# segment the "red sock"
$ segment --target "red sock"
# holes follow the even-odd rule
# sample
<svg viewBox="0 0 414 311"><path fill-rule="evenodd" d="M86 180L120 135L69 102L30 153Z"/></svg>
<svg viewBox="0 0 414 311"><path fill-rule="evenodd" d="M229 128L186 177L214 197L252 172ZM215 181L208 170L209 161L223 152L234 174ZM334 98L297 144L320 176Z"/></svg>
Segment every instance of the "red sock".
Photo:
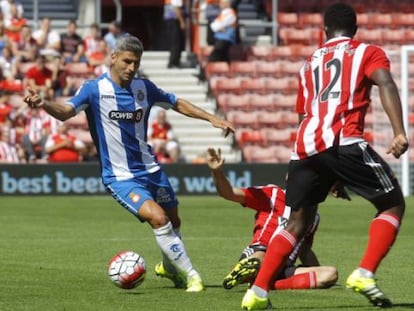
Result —
<svg viewBox="0 0 414 311"><path fill-rule="evenodd" d="M267 249L265 256L263 260L258 274L255 280L254 285L255 285L267 291L268 291L271 286L272 281L276 275L279 271L284 265L288 256L290 255L294 248L297 242L295 237L286 230L283 230L275 236L272 240Z"/></svg>
<svg viewBox="0 0 414 311"><path fill-rule="evenodd" d="M360 263L360 267L375 273L379 265L382 260L387 254L394 242L398 233L399 226L400 224L400 220L397 216L388 214L382 213L375 218L371 223L369 231L369 238L367 247L364 255Z"/></svg>
<svg viewBox="0 0 414 311"><path fill-rule="evenodd" d="M278 280L274 283L274 287L276 290L293 289L311 289L316 287L317 281L316 277L316 272L312 271L312 272L303 273L291 276L291 277L284 279Z"/></svg>

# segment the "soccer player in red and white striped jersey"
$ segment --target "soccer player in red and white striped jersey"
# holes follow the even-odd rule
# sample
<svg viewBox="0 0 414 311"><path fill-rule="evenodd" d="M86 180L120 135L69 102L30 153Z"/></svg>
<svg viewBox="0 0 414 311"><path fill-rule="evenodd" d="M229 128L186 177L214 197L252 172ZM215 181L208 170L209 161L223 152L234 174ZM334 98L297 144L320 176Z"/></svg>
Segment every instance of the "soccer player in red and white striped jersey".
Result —
<svg viewBox="0 0 414 311"><path fill-rule="evenodd" d="M238 203L247 208L256 210L253 237L250 243L243 251L239 261L223 281L223 288L230 289L239 284L251 282L259 269L267 248L274 235L285 228L291 209L285 205L285 190L276 185L254 186L243 188L236 187L230 184L222 169L224 162L220 149L208 148L206 161L211 170L214 182L220 196L228 200ZM331 266L320 266L318 258L312 249L313 239L319 223L319 215L316 214L314 220L308 229L305 236L296 246L287 259L282 271L275 278L272 283L272 288L279 289L299 289L328 288L335 284L338 278L337 269ZM295 265L296 260L299 256L301 262L300 266Z"/></svg>
<svg viewBox="0 0 414 311"><path fill-rule="evenodd" d="M327 42L307 59L299 73L299 88L297 100L297 109L301 122L299 126L293 154L289 165L286 195L286 203L292 210L287 227L274 237L268 248L260 270L252 287L246 293L242 302L242 307L249 310L266 309L269 305L268 292L271 287L271 281L282 267L286 259L303 236L317 211L317 205L324 201L334 182L339 181L372 203L376 208L376 215L370 225L368 244L358 268L347 278L346 286L364 295L374 305L380 307L391 307L391 302L377 286L374 274L396 239L405 208L405 201L399 184L389 165L373 150L363 138L364 128L364 120L370 101L370 92L373 85L378 87L382 105L389 118L394 135L387 152L398 158L408 149L408 139L403 125L401 104L397 87L389 71L390 62L383 50L378 47L360 42L353 39L357 30L356 13L352 7L343 3L337 3L328 7L324 13L324 23Z"/></svg>

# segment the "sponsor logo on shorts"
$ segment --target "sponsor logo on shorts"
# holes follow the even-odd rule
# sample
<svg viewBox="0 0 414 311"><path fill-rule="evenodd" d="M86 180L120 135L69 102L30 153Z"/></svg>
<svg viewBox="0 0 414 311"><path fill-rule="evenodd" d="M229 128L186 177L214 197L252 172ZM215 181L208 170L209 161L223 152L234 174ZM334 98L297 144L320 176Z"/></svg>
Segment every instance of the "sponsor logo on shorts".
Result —
<svg viewBox="0 0 414 311"><path fill-rule="evenodd" d="M138 194L131 192L129 195L129 197L133 203L137 203L139 201L140 197Z"/></svg>
<svg viewBox="0 0 414 311"><path fill-rule="evenodd" d="M167 203L172 201L172 200L168 192L165 188L159 188L157 192L157 195L156 202L160 204L161 203Z"/></svg>

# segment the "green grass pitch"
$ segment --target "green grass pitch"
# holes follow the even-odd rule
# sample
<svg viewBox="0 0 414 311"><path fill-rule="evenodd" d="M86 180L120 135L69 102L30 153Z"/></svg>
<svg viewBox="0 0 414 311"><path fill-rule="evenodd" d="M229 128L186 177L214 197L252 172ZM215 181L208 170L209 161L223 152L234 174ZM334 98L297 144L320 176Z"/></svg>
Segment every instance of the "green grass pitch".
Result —
<svg viewBox="0 0 414 311"><path fill-rule="evenodd" d="M221 287L222 279L236 262L244 246L250 241L254 212L218 197L180 197L183 239L194 264L205 280L206 291L199 293L187 293L183 290L174 289L168 280L156 278L152 268L160 259L160 254L149 226L139 222L108 196L76 197L1 197L0 202L0 310L40 310L44 311L73 310L77 311L94 310L192 311L196 310L223 311L239 310L246 286L240 286L227 291ZM365 298L345 288L344 283L347 276L358 264L366 243L368 225L375 212L368 202L353 196L351 202L330 198L320 206L321 222L314 243L314 248L322 264L338 266L339 280L336 286L327 290L312 290L272 292L270 298L276 310L374 310ZM394 310L414 310L413 264L414 252L413 236L414 228L413 200L411 196L407 201L406 217L396 243L377 273L378 283L395 304ZM141 286L132 290L122 290L111 284L107 275L107 265L110 258L120 250L134 250L145 258L147 265L147 278Z"/></svg>

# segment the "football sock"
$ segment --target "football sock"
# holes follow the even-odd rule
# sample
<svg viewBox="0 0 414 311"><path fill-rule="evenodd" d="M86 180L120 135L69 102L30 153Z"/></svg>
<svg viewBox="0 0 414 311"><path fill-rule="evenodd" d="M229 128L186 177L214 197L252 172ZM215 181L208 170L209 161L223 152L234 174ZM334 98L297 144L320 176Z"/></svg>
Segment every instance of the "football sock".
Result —
<svg viewBox="0 0 414 311"><path fill-rule="evenodd" d="M311 289L315 288L317 283L317 279L316 272L312 271L312 272L303 273L291 276L291 277L285 279L277 280L274 284L274 289L278 290L291 289Z"/></svg>
<svg viewBox="0 0 414 311"><path fill-rule="evenodd" d="M378 267L383 258L385 257L392 246L397 236L400 224L400 220L397 216L388 214L382 213L372 220L369 231L369 238L367 247L364 255L360 263L360 268L367 270L375 274Z"/></svg>
<svg viewBox="0 0 414 311"><path fill-rule="evenodd" d="M198 273L193 269L191 261L187 254L183 243L179 237L175 233L172 227L171 221L164 226L153 230L155 235L156 241L160 248L162 252L168 260L171 263L179 270L186 274L187 276L191 276Z"/></svg>
<svg viewBox="0 0 414 311"><path fill-rule="evenodd" d="M259 271L254 283L254 285L266 291L269 291L272 281L276 275L285 263L287 258L292 252L296 243L296 238L292 234L285 230L282 230L273 238L269 245L265 256L263 260ZM256 294L259 295L259 293L255 291Z"/></svg>

